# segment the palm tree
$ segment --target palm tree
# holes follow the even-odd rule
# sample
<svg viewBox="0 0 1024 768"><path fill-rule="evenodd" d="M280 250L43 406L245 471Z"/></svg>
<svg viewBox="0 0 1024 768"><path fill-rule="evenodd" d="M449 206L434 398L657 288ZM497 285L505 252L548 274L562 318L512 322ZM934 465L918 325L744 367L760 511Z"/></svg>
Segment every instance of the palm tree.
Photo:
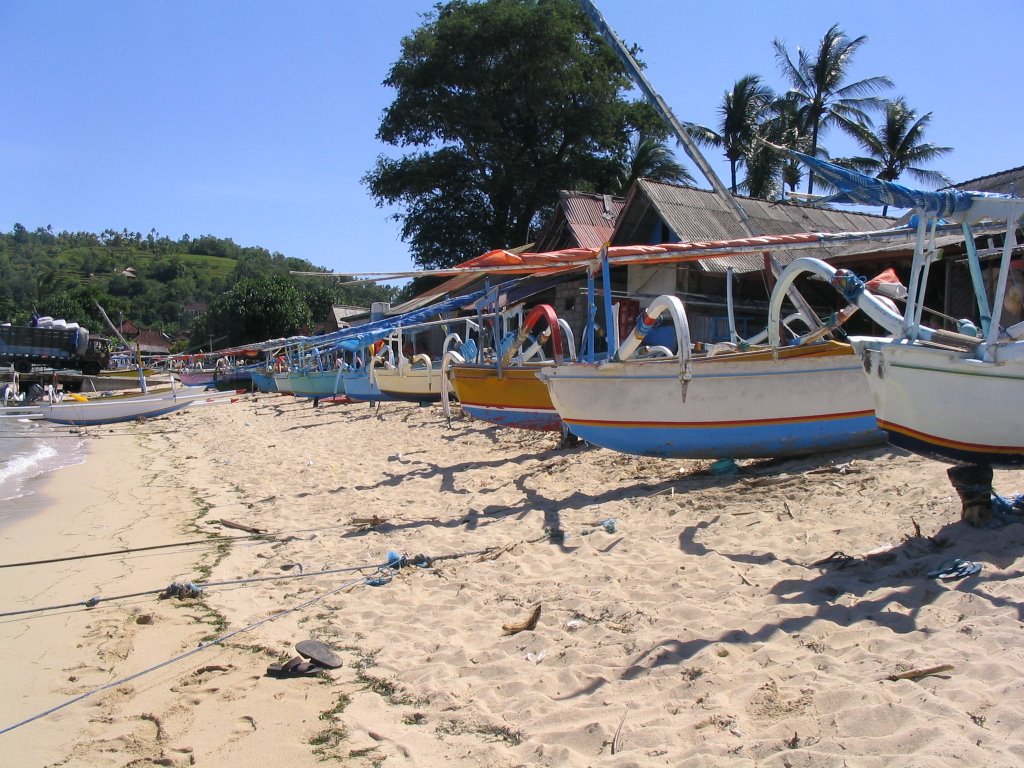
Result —
<svg viewBox="0 0 1024 768"><path fill-rule="evenodd" d="M931 120L931 112L919 117L906 103L904 97L886 103L885 120L875 133L869 125L844 121L843 126L859 143L868 155L834 160L838 163L885 181L897 181L904 172L920 182L937 186L951 184L950 179L940 172L919 167L951 152L951 147L938 146L924 141L924 133ZM886 215L888 206L884 206L882 216Z"/></svg>
<svg viewBox="0 0 1024 768"><path fill-rule="evenodd" d="M873 94L893 84L887 76L872 77L845 84L854 55L867 40L866 35L850 40L838 26L834 24L820 41L816 56L812 58L802 49L797 48L797 62L793 62L784 43L777 38L773 42L776 59L781 72L790 82L793 96L801 103L805 121L805 130L809 138L809 152L813 155L817 154L819 134L830 125L844 120L871 124L866 111L880 108L883 102ZM808 194L813 193L814 173L808 173Z"/></svg>
<svg viewBox="0 0 1024 768"><path fill-rule="evenodd" d="M649 178L663 182L683 184L693 184L694 180L688 169L677 161L671 149L664 142L637 131L631 140L621 167L613 183L612 194L624 195L638 178Z"/></svg>
<svg viewBox="0 0 1024 768"><path fill-rule="evenodd" d="M801 178L800 164L793 158L778 148L783 147L804 151L806 140L802 131L803 123L801 107L790 93L773 99L765 108L760 120L755 127L754 136L744 161L747 169L747 175L741 186L749 196L769 200L781 196L784 188L795 189Z"/></svg>
<svg viewBox="0 0 1024 768"><path fill-rule="evenodd" d="M731 189L734 196L737 192L737 169L751 155L754 138L769 106L774 99L774 92L756 75L748 74L736 81L731 91L726 91L718 111L721 118L719 134L715 134L712 143L723 148L725 156L730 161Z"/></svg>

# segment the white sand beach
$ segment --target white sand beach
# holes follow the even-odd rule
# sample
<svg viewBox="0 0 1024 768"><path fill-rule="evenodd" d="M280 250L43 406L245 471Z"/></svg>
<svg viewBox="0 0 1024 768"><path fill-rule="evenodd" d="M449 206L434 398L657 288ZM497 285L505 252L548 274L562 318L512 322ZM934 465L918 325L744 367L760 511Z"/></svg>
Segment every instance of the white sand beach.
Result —
<svg viewBox="0 0 1024 768"><path fill-rule="evenodd" d="M496 428L458 416L449 428L439 407L328 405L258 393L229 406L201 407L149 422L94 430L86 463L60 470L46 482L46 508L0 528L0 564L224 537L211 543L4 569L3 613L162 589L172 582L249 582L207 587L199 598L158 600L155 594L0 618L3 663L0 729L60 708L0 735L0 764L15 766L314 766L333 759L350 766L1006 766L1024 763L1021 571L1024 525L982 530L966 527L942 464L886 448L782 462L742 462L739 475L712 475L708 463L635 458L588 446L562 449L556 436ZM286 662L305 639L321 640L338 652L344 666L310 675L268 677L267 666ZM981 562L981 573L948 583L925 574L952 556ZM996 491L1020 491L1019 473L996 472ZM392 553L434 561L379 571ZM260 539L218 523L225 520L268 532ZM541 606L533 628L513 632L502 628L525 623ZM197 650L199 644L230 634L224 642Z"/></svg>

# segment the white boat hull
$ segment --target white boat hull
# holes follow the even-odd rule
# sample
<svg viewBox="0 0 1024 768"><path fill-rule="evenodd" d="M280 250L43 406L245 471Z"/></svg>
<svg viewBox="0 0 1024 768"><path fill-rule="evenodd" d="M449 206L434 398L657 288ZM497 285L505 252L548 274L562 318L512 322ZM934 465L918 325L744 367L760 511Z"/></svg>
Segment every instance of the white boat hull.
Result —
<svg viewBox="0 0 1024 768"><path fill-rule="evenodd" d="M968 358L965 353L904 343L877 341L864 346L862 354L880 428L885 430L891 443L916 453L948 462L1017 466L1024 464L1024 420L1018 405L1024 392L1024 357L1005 354L1006 362L994 363Z"/></svg>
<svg viewBox="0 0 1024 768"><path fill-rule="evenodd" d="M799 455L858 447L883 442L885 436L877 429L869 392L859 360L846 345L825 345L815 351L784 350L778 360L763 352L693 360L692 379L684 384L676 358L615 363L559 365L537 374L547 383L554 406L571 431L587 441L624 453L673 458L748 458Z"/></svg>
<svg viewBox="0 0 1024 768"><path fill-rule="evenodd" d="M45 403L37 405L38 418L57 424L76 426L91 426L124 422L160 416L185 408L194 403L216 397L203 387L180 388L173 392L125 397L95 398L83 402L74 400L53 404ZM222 400L227 395L221 395Z"/></svg>
<svg viewBox="0 0 1024 768"><path fill-rule="evenodd" d="M273 378L279 393L289 394L293 394L289 377L289 373L286 371L273 374Z"/></svg>

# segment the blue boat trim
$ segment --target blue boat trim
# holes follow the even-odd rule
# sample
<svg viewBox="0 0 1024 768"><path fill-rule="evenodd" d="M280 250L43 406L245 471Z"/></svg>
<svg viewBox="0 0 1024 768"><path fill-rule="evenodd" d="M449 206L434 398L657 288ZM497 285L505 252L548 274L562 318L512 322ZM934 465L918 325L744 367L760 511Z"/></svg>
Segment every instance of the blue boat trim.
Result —
<svg viewBox="0 0 1024 768"><path fill-rule="evenodd" d="M487 422L502 426L540 431L556 431L561 429L561 419L555 410L542 410L518 409L472 405L462 402L462 408L474 418Z"/></svg>
<svg viewBox="0 0 1024 768"><path fill-rule="evenodd" d="M758 458L803 455L820 452L862 447L885 442L885 434L878 428L873 414L840 418L723 424L666 426L566 420L573 433L584 440L619 452L663 458Z"/></svg>

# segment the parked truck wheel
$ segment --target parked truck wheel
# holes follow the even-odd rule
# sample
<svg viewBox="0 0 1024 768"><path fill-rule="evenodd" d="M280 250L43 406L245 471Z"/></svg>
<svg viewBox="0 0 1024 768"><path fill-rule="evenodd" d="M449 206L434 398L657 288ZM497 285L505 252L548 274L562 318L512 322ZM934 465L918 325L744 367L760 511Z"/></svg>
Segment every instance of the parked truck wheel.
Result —
<svg viewBox="0 0 1024 768"><path fill-rule="evenodd" d="M26 374L31 373L32 365L28 362L15 362L13 365L15 371L22 374Z"/></svg>
<svg viewBox="0 0 1024 768"><path fill-rule="evenodd" d="M82 374L90 376L97 376L100 372L100 365L96 362L87 362L82 364Z"/></svg>

